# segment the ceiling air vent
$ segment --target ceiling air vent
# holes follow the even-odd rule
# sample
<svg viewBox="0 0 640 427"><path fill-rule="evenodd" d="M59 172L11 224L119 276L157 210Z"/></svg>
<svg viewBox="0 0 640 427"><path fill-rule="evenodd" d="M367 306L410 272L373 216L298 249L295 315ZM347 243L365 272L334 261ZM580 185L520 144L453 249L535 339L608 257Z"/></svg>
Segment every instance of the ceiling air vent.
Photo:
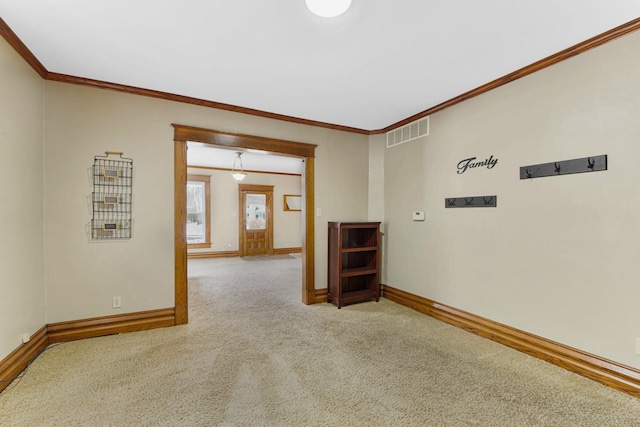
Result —
<svg viewBox="0 0 640 427"><path fill-rule="evenodd" d="M429 134L429 116L411 123L394 130L387 133L387 148L395 146Z"/></svg>

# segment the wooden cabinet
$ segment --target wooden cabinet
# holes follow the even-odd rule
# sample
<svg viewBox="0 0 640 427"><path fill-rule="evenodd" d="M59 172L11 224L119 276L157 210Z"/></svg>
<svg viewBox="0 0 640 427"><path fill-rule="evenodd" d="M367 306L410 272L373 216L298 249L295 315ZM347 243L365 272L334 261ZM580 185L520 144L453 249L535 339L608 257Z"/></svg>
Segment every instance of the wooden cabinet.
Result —
<svg viewBox="0 0 640 427"><path fill-rule="evenodd" d="M374 299L379 302L380 294L379 272L380 258L380 222L328 222L328 291L327 298L328 302L336 304L339 309L346 304Z"/></svg>

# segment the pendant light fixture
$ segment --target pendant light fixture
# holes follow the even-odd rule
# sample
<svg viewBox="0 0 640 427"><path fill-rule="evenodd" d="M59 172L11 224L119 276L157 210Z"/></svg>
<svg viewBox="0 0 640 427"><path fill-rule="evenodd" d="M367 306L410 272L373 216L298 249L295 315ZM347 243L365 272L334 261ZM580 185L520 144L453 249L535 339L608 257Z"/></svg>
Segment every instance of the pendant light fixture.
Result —
<svg viewBox="0 0 640 427"><path fill-rule="evenodd" d="M336 17L342 14L347 11L351 4L351 0L305 0L307 6L311 12L318 16L327 18Z"/></svg>
<svg viewBox="0 0 640 427"><path fill-rule="evenodd" d="M242 181L247 175L243 170L242 160L241 158L242 152L236 152L236 157L234 161L232 169L231 174L235 180L240 181ZM236 164L239 160L240 167L240 171L236 170Z"/></svg>

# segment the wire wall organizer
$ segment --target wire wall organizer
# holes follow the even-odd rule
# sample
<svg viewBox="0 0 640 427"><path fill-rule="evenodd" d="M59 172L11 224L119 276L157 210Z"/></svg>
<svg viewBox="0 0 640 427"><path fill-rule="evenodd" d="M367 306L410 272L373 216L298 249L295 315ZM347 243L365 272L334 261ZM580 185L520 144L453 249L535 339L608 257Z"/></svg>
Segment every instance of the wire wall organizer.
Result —
<svg viewBox="0 0 640 427"><path fill-rule="evenodd" d="M133 169L133 159L123 157L123 152L111 152L107 151L104 156L95 155L92 169L93 189L91 199L92 209L91 240L107 240L130 239L132 230L132 191Z"/></svg>

